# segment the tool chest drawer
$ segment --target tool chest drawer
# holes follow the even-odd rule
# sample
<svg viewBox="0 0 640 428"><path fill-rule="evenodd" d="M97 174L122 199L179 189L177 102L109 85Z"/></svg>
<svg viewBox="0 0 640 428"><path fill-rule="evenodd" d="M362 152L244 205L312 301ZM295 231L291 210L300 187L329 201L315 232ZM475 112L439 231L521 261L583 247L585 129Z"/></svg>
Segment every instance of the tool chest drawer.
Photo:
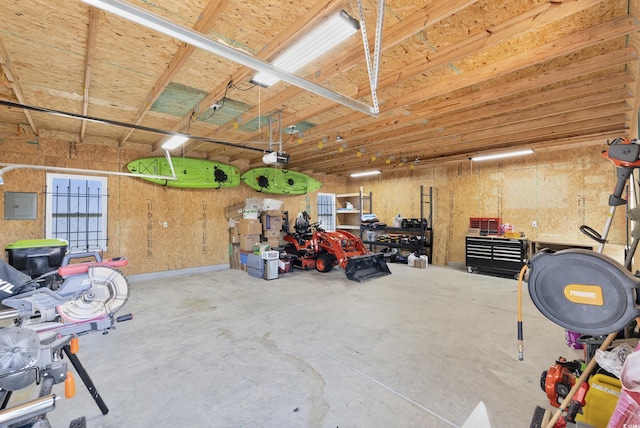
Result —
<svg viewBox="0 0 640 428"><path fill-rule="evenodd" d="M478 272L496 273L510 275L517 277L522 267L526 263L528 252L528 240L488 236L466 236L466 265L469 273Z"/></svg>

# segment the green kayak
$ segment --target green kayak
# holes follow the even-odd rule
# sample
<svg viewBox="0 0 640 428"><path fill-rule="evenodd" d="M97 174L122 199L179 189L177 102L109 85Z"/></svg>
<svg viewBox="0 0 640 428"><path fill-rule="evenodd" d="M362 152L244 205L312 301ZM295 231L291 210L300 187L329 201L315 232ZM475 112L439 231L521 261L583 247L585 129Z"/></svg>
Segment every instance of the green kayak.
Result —
<svg viewBox="0 0 640 428"><path fill-rule="evenodd" d="M307 193L319 189L322 185L319 181L305 174L276 167L259 167L246 171L241 177L242 181L254 190L265 193L299 195Z"/></svg>
<svg viewBox="0 0 640 428"><path fill-rule="evenodd" d="M171 169L166 157L151 157L138 159L128 163L127 168L131 173L140 174L142 179L166 186L184 188L213 189L233 187L240 186L240 175L237 167L205 159L176 157L171 159L177 180L169 180L147 177L143 175L148 175L172 176Z"/></svg>

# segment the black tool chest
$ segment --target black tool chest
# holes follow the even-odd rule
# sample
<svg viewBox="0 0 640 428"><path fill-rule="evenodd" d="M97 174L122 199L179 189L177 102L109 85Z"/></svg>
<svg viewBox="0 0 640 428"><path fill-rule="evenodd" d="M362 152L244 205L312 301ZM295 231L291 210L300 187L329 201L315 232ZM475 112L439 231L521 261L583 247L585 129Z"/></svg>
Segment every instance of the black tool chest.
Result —
<svg viewBox="0 0 640 428"><path fill-rule="evenodd" d="M496 236L466 236L466 265L469 273L478 272L494 273L517 276L526 262L528 254L528 240L521 238L515 239Z"/></svg>

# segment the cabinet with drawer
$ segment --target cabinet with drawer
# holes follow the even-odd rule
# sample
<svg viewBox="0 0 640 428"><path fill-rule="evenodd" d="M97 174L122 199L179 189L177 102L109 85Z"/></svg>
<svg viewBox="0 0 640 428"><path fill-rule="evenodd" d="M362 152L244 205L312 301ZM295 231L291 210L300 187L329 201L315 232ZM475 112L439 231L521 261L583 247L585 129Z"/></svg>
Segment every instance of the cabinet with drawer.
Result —
<svg viewBox="0 0 640 428"><path fill-rule="evenodd" d="M526 262L528 254L528 240L520 238L518 239L488 236L466 236L466 265L469 273L477 272L482 273L482 272L516 276L517 277L520 271Z"/></svg>

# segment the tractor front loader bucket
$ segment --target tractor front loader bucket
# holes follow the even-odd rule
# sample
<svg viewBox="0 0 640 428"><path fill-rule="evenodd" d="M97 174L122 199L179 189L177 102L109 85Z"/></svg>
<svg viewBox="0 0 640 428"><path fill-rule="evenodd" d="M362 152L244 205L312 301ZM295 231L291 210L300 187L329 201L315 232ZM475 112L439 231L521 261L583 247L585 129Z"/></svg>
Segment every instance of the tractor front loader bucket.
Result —
<svg viewBox="0 0 640 428"><path fill-rule="evenodd" d="M348 279L360 282L368 281L368 280L388 275L392 274L391 273L384 259L384 255L381 253L374 253L365 255L350 257L348 260L345 272Z"/></svg>

